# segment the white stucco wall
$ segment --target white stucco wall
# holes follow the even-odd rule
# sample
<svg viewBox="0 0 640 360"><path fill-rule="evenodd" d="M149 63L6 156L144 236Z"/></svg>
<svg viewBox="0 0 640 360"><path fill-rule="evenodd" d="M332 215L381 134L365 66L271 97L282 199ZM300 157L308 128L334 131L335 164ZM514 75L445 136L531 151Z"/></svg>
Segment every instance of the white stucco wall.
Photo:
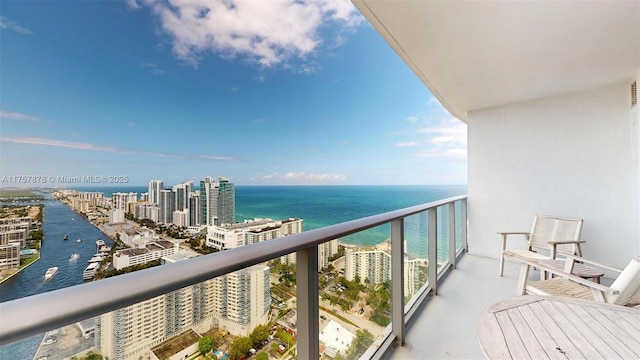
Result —
<svg viewBox="0 0 640 360"><path fill-rule="evenodd" d="M638 206L640 202L639 185L638 110L630 108L630 81L584 92L500 107L470 112L468 123L468 142L469 240L471 253L498 258L500 251L500 242L496 231L529 231L535 214L584 218L582 239L587 241L583 248L585 257L623 268L633 255L640 253L639 213Z"/></svg>

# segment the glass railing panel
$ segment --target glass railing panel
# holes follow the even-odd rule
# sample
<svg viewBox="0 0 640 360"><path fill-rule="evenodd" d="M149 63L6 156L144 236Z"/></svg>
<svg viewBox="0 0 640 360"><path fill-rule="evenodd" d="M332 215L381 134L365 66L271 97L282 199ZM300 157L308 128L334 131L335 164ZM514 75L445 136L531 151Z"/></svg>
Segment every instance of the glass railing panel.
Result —
<svg viewBox="0 0 640 360"><path fill-rule="evenodd" d="M320 346L325 348L325 354L330 357L341 356L347 359L359 358L372 343L383 334L384 329L391 321L391 294L390 290L391 270L391 245L389 224L385 224L339 239L340 253L333 263L333 272L320 274L320 314L326 318L320 318Z"/></svg>
<svg viewBox="0 0 640 360"><path fill-rule="evenodd" d="M428 223L426 212L422 212L417 214L409 216L404 219L405 254L404 259L404 297L406 305L414 296L416 296L421 288L428 284Z"/></svg>
<svg viewBox="0 0 640 360"><path fill-rule="evenodd" d="M462 227L463 223L462 214L462 201L456 201L455 204L455 246L456 252L463 248L462 233Z"/></svg>
<svg viewBox="0 0 640 360"><path fill-rule="evenodd" d="M449 239L450 234L449 225L449 210L447 205L437 207L437 270L439 274L445 265L449 262L449 248L450 244Z"/></svg>
<svg viewBox="0 0 640 360"><path fill-rule="evenodd" d="M250 352L247 357L260 352L265 352L272 357L277 357L295 355L297 350L297 311L296 307L298 302L296 283L297 277L297 260L296 253L293 252L274 259L268 262L270 269L270 281L271 307L267 326L266 339L260 339L261 344L254 344L253 351L249 349Z"/></svg>

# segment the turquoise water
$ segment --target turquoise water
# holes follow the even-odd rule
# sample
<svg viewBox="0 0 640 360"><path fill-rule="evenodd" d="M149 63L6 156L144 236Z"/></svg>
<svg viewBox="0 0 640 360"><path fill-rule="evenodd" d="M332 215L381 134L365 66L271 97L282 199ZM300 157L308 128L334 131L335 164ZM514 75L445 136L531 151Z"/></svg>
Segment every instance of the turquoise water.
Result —
<svg viewBox="0 0 640 360"><path fill-rule="evenodd" d="M466 193L466 185L443 185L439 186L427 185L415 186L236 186L236 221L257 218L271 218L277 220L293 217L304 219L304 230L309 230L416 205L434 201ZM408 240L407 251L419 257L426 257L426 246L417 240L425 237L427 226L424 216L405 219L405 236ZM390 237L390 226L386 225L343 238L340 242L357 245L374 245ZM147 192L147 187L77 188L82 191L103 191L106 197L115 192ZM439 225L439 236L446 237L446 227ZM443 254L447 250L442 248Z"/></svg>

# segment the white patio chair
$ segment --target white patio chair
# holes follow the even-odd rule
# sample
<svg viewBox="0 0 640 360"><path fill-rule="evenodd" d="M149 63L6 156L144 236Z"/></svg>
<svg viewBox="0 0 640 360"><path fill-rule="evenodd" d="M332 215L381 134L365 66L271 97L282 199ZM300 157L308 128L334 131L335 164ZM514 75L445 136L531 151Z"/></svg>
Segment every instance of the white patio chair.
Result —
<svg viewBox="0 0 640 360"><path fill-rule="evenodd" d="M527 242L526 249L510 251L531 259L555 259L558 254L567 255L575 255L582 256L580 244L586 242L579 240L583 223L583 219L561 217L542 215L535 216L532 228L530 232L497 232L502 238L502 251L500 259L500 264L499 275L503 277L504 267L504 253L507 248L507 239L511 239L510 235L522 235ZM542 272L540 276L544 276Z"/></svg>
<svg viewBox="0 0 640 360"><path fill-rule="evenodd" d="M623 270L578 257L566 256L564 269L559 270L555 267L546 265L547 260L535 260L507 251L506 255L513 258L522 263L517 292L518 295L531 294L579 298L626 306L638 306L631 299L637 300L637 295L640 290L640 256L633 258ZM578 262L619 273L617 277L609 287L582 278L571 273L572 269ZM555 277L539 281L528 281L528 272L532 265L555 275Z"/></svg>

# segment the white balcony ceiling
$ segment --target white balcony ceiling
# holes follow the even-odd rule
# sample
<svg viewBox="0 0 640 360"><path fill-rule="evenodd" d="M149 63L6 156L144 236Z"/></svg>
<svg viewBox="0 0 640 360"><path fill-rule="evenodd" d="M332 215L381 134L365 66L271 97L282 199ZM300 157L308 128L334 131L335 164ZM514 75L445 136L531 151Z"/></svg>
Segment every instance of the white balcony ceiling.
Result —
<svg viewBox="0 0 640 360"><path fill-rule="evenodd" d="M571 93L631 79L640 70L640 1L594 2L562 1L540 2L507 1L473 2L384 0L353 0L354 4L447 109L455 116L465 122L469 111Z"/></svg>

